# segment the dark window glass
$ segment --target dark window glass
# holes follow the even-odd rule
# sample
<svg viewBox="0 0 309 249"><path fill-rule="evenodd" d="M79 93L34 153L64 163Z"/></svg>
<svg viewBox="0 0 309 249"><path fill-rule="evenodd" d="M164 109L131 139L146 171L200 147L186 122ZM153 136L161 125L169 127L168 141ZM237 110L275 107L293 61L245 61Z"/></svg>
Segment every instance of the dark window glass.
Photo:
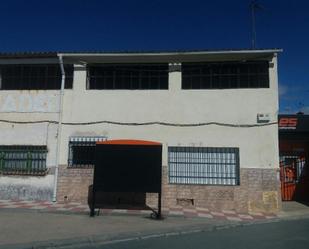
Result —
<svg viewBox="0 0 309 249"><path fill-rule="evenodd" d="M182 89L221 89L244 88L269 88L269 65L268 61L254 61L250 62L222 62L188 63L182 63Z"/></svg>
<svg viewBox="0 0 309 249"><path fill-rule="evenodd" d="M68 166L71 167L83 167L94 166L95 160L95 150L96 142L101 141L105 141L107 137L70 137L69 145Z"/></svg>
<svg viewBox="0 0 309 249"><path fill-rule="evenodd" d="M88 89L128 89L132 90L139 89L139 90L146 89L168 89L168 64L96 64L88 66Z"/></svg>
<svg viewBox="0 0 309 249"><path fill-rule="evenodd" d="M72 145L71 148L72 152L74 156L72 162L73 165L94 165L95 151L95 145L94 143L92 144L84 145L82 146L79 144Z"/></svg>
<svg viewBox="0 0 309 249"><path fill-rule="evenodd" d="M61 72L59 64L37 65L4 65L0 66L1 83L0 88L2 90L44 90L61 89ZM66 75L65 86L66 89L72 89L73 81L73 65L65 65L65 71Z"/></svg>

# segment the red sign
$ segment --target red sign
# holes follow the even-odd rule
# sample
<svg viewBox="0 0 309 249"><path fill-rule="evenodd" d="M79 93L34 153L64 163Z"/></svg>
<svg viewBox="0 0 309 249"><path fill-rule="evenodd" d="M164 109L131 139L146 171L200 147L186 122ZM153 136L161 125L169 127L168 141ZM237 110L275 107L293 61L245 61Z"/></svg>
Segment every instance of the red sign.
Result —
<svg viewBox="0 0 309 249"><path fill-rule="evenodd" d="M283 117L285 118L280 118L279 121L279 128L282 129L296 129L298 123L298 119L297 118Z"/></svg>

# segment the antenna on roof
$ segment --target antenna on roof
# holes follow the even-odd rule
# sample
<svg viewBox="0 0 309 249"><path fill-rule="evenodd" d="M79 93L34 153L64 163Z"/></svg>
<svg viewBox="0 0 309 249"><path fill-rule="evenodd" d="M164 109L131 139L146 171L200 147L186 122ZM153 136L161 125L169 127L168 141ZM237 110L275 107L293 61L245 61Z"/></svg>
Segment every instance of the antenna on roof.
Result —
<svg viewBox="0 0 309 249"><path fill-rule="evenodd" d="M264 8L259 4L257 0L252 0L250 4L251 14L251 25L252 31L251 29L252 41L252 49L255 49L256 47L256 26L255 15L257 10L260 10Z"/></svg>

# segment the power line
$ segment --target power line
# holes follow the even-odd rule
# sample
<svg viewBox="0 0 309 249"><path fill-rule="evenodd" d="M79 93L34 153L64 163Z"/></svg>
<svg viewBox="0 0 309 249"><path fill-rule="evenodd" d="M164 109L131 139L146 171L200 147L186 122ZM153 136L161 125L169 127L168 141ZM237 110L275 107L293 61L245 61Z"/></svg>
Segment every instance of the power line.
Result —
<svg viewBox="0 0 309 249"><path fill-rule="evenodd" d="M242 128L260 127L264 126L268 126L273 125L278 123L276 122L265 123L257 124L237 124L227 123L213 122L191 123L173 123L157 121L147 122L139 122L141 123L133 122L119 122L115 121L101 120L103 121L83 122L62 122L62 125L76 126L79 125L85 125L108 124L116 125L129 126L142 126L159 125L163 126L182 127L193 127L204 126L213 125L229 127ZM45 123L58 124L58 121L52 120L25 121L5 120L0 120L0 122L14 124L34 124Z"/></svg>

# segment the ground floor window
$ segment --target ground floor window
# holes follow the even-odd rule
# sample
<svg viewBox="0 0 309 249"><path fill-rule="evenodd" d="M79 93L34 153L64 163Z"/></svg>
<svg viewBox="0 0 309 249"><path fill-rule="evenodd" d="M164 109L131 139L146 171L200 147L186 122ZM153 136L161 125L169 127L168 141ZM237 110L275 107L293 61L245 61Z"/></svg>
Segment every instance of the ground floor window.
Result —
<svg viewBox="0 0 309 249"><path fill-rule="evenodd" d="M47 151L47 146L34 146L30 145L28 146L0 146L0 174L4 174L27 175L43 175L47 173L46 163Z"/></svg>
<svg viewBox="0 0 309 249"><path fill-rule="evenodd" d="M101 141L105 141L107 138L103 136L73 136L69 138L69 149L68 162L68 166L74 168L86 167L90 167L94 166L95 160L95 148L96 142Z"/></svg>
<svg viewBox="0 0 309 249"><path fill-rule="evenodd" d="M182 184L198 184L221 185L239 185L239 148L229 148L199 147L169 147L168 150L169 178L169 183Z"/></svg>

